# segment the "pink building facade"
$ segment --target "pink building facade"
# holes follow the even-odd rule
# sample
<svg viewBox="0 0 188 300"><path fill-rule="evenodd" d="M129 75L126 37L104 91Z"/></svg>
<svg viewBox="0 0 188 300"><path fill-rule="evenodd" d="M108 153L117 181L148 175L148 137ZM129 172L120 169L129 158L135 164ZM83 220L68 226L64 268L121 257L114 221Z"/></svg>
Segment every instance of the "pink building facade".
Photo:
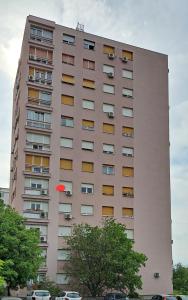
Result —
<svg viewBox="0 0 188 300"><path fill-rule="evenodd" d="M172 293L171 217L170 204L169 156L168 60L165 55L93 35L79 30L74 30L34 16L29 16L26 23L20 59L17 72L14 90L13 109L11 172L11 182L10 197L11 205L27 218L27 226L39 228L43 253L46 261L39 271L39 277L46 276L60 284L66 284L67 280L63 268L68 253L64 237L71 234L71 226L75 223L101 224L103 217L111 216L126 225L128 238L134 239L135 250L145 253L148 258L146 267L142 269L143 287L141 294ZM65 192L57 192L55 186L60 183L65 184Z"/></svg>

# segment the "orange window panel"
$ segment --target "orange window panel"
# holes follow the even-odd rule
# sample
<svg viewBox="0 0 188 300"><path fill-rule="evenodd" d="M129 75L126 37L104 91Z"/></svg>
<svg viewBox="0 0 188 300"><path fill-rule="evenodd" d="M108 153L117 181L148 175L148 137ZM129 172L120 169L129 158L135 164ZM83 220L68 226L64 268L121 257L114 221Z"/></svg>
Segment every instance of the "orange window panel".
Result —
<svg viewBox="0 0 188 300"><path fill-rule="evenodd" d="M95 81L86 79L83 79L83 87L90 88L91 89L95 89Z"/></svg>
<svg viewBox="0 0 188 300"><path fill-rule="evenodd" d="M122 170L122 176L131 177L135 176L134 175L134 168L130 167L123 167Z"/></svg>
<svg viewBox="0 0 188 300"><path fill-rule="evenodd" d="M82 120L82 127L85 128L94 128L94 121L90 120Z"/></svg>
<svg viewBox="0 0 188 300"><path fill-rule="evenodd" d="M106 133L114 134L115 130L115 126L113 124L103 123L103 132Z"/></svg>
<svg viewBox="0 0 188 300"><path fill-rule="evenodd" d="M74 104L74 97L73 96L63 95L61 97L61 103L65 105L68 105L73 106Z"/></svg>
<svg viewBox="0 0 188 300"><path fill-rule="evenodd" d="M28 97L32 99L39 99L39 91L31 88L29 88L28 91Z"/></svg>
<svg viewBox="0 0 188 300"><path fill-rule="evenodd" d="M123 126L122 129L122 133L124 136L133 137L134 135L134 128L130 127L127 127Z"/></svg>
<svg viewBox="0 0 188 300"><path fill-rule="evenodd" d="M74 76L63 74L62 75L62 82L70 84L74 84Z"/></svg>
<svg viewBox="0 0 188 300"><path fill-rule="evenodd" d="M26 155L25 160L26 164L32 165L32 155Z"/></svg>
<svg viewBox="0 0 188 300"><path fill-rule="evenodd" d="M72 170L72 162L73 164L72 160L68 159L60 159L60 169L68 170Z"/></svg>
<svg viewBox="0 0 188 300"><path fill-rule="evenodd" d="M133 217L134 216L134 212L133 208L122 208L122 216L129 217Z"/></svg>
<svg viewBox="0 0 188 300"><path fill-rule="evenodd" d="M122 53L122 57L128 59L129 60L133 60L133 52L125 50L123 50Z"/></svg>
<svg viewBox="0 0 188 300"><path fill-rule="evenodd" d="M103 47L103 53L106 54L115 54L115 48L111 46L105 45Z"/></svg>
<svg viewBox="0 0 188 300"><path fill-rule="evenodd" d="M114 186L108 185L103 185L102 188L102 194L105 195L110 195L110 196L114 195Z"/></svg>
<svg viewBox="0 0 188 300"><path fill-rule="evenodd" d="M114 216L114 207L104 206L102 206L102 216Z"/></svg>
<svg viewBox="0 0 188 300"><path fill-rule="evenodd" d="M29 74L30 76L34 76L34 68L30 67L29 68Z"/></svg>
<svg viewBox="0 0 188 300"><path fill-rule="evenodd" d="M134 195L134 188L132 187L122 187L122 195L128 197L133 197Z"/></svg>
<svg viewBox="0 0 188 300"><path fill-rule="evenodd" d="M91 162L82 162L82 171L85 172L93 172L94 170L94 164Z"/></svg>

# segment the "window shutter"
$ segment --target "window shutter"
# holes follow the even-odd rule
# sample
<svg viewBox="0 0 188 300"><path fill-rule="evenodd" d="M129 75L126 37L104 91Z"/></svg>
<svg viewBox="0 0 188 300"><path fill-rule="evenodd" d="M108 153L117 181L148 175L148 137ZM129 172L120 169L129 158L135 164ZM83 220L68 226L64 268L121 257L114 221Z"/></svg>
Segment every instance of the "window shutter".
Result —
<svg viewBox="0 0 188 300"><path fill-rule="evenodd" d="M61 138L60 143L61 146L68 148L72 148L73 146L73 140L69 138Z"/></svg>
<svg viewBox="0 0 188 300"><path fill-rule="evenodd" d="M47 167L49 167L49 158L47 157L42 157L42 166Z"/></svg>
<svg viewBox="0 0 188 300"><path fill-rule="evenodd" d="M29 74L30 76L34 76L34 68L29 67Z"/></svg>
<svg viewBox="0 0 188 300"><path fill-rule="evenodd" d="M127 127L123 126L122 129L122 133L123 135L133 137L134 133L134 129L131 127Z"/></svg>
<svg viewBox="0 0 188 300"><path fill-rule="evenodd" d="M122 77L130 79L133 79L133 71L129 70L124 70L126 69L122 70Z"/></svg>
<svg viewBox="0 0 188 300"><path fill-rule="evenodd" d="M82 149L84 149L93 150L94 146L94 143L92 142L82 141Z"/></svg>
<svg viewBox="0 0 188 300"><path fill-rule="evenodd" d="M93 205L81 205L81 214L84 215L93 215Z"/></svg>
<svg viewBox="0 0 188 300"><path fill-rule="evenodd" d="M109 152L113 153L114 151L114 145L107 144L103 144L103 151L105 152Z"/></svg>
<svg viewBox="0 0 188 300"><path fill-rule="evenodd" d="M126 117L133 117L133 109L131 108L122 108L122 115Z"/></svg>
<svg viewBox="0 0 188 300"><path fill-rule="evenodd" d="M26 161L25 159L26 163L27 164L32 165L32 155L26 155Z"/></svg>
<svg viewBox="0 0 188 300"><path fill-rule="evenodd" d="M69 64L74 65L74 56L66 54L62 54L62 62L65 63Z"/></svg>
<svg viewBox="0 0 188 300"><path fill-rule="evenodd" d="M69 276L66 274L57 274L56 276L56 280L57 284L68 284L69 282L70 276Z"/></svg>
<svg viewBox="0 0 188 300"><path fill-rule="evenodd" d="M134 151L133 148L125 147L123 147L122 150L122 154L133 156L134 155Z"/></svg>
<svg viewBox="0 0 188 300"><path fill-rule="evenodd" d="M114 216L114 207L103 206L102 209L102 216Z"/></svg>
<svg viewBox="0 0 188 300"><path fill-rule="evenodd" d="M134 195L134 191L133 187L122 187L122 194L125 195L127 194Z"/></svg>
<svg viewBox="0 0 188 300"><path fill-rule="evenodd" d="M83 79L83 87L92 88L90 89L95 89L95 81L90 80L86 79Z"/></svg>
<svg viewBox="0 0 188 300"><path fill-rule="evenodd" d="M74 97L73 96L63 95L61 97L61 103L65 105L68 105L73 106L74 104Z"/></svg>
<svg viewBox="0 0 188 300"><path fill-rule="evenodd" d="M103 85L103 92L107 93L114 94L115 90L115 89L114 85L104 84Z"/></svg>
<svg viewBox="0 0 188 300"><path fill-rule="evenodd" d="M107 65L103 65L103 72L106 73L113 73L114 75L114 67L112 66Z"/></svg>
<svg viewBox="0 0 188 300"><path fill-rule="evenodd" d="M114 186L104 185L102 187L102 191L103 195L114 195Z"/></svg>
<svg viewBox="0 0 188 300"><path fill-rule="evenodd" d="M133 217L134 216L133 209L134 208L122 208L122 215L126 217Z"/></svg>
<svg viewBox="0 0 188 300"><path fill-rule="evenodd" d="M82 171L85 172L93 172L94 168L94 164L90 162L82 162Z"/></svg>
<svg viewBox="0 0 188 300"><path fill-rule="evenodd" d="M114 54L115 52L115 48L111 46L104 45L103 48L103 53L106 54Z"/></svg>
<svg viewBox="0 0 188 300"><path fill-rule="evenodd" d="M93 110L94 108L94 101L86 100L82 100L82 107L84 108Z"/></svg>
<svg viewBox="0 0 188 300"><path fill-rule="evenodd" d="M103 123L103 132L106 133L114 134L115 128L115 126L113 124Z"/></svg>
<svg viewBox="0 0 188 300"><path fill-rule="evenodd" d="M122 54L123 59L125 57L129 60L133 60L133 52L125 50L124 51L123 49Z"/></svg>
<svg viewBox="0 0 188 300"><path fill-rule="evenodd" d="M107 104L103 104L103 112L107 113L110 112L114 112L114 105Z"/></svg>
<svg viewBox="0 0 188 300"><path fill-rule="evenodd" d="M70 236L71 234L71 226L59 226L58 235L61 236Z"/></svg>
<svg viewBox="0 0 188 300"><path fill-rule="evenodd" d="M131 177L135 176L134 175L134 168L130 167L123 167L122 170L122 176Z"/></svg>
<svg viewBox="0 0 188 300"><path fill-rule="evenodd" d="M72 160L66 159L60 159L60 169L68 170L72 170Z"/></svg>
<svg viewBox="0 0 188 300"><path fill-rule="evenodd" d="M28 97L34 99L39 99L39 91L34 89L29 89L28 92Z"/></svg>
<svg viewBox="0 0 188 300"><path fill-rule="evenodd" d="M72 205L71 204L61 203L59 205L59 212L67 213L71 213L72 209Z"/></svg>
<svg viewBox="0 0 188 300"><path fill-rule="evenodd" d="M59 250L58 251L58 260L68 260L69 259L70 251L69 249L61 249Z"/></svg>
<svg viewBox="0 0 188 300"><path fill-rule="evenodd" d="M88 120L82 120L82 125L85 129L85 127L94 128L94 121Z"/></svg>
<svg viewBox="0 0 188 300"><path fill-rule="evenodd" d="M63 74L62 75L62 81L65 83L74 84L74 76Z"/></svg>
<svg viewBox="0 0 188 300"><path fill-rule="evenodd" d="M132 98L133 96L133 90L131 89L123 88L122 92L123 96L126 96Z"/></svg>
<svg viewBox="0 0 188 300"><path fill-rule="evenodd" d="M40 156L34 156L32 157L33 163L33 164L37 166L41 166L42 161L42 157Z"/></svg>

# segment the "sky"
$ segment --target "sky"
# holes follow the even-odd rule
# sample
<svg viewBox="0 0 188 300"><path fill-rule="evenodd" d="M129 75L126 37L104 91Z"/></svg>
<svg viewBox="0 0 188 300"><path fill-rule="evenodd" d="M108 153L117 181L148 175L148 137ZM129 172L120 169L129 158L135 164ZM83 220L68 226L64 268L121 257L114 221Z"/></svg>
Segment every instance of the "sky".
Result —
<svg viewBox="0 0 188 300"><path fill-rule="evenodd" d="M188 135L185 130L188 125L188 19L188 0L182 0L68 0L34 0L30 1L26 0L8 0L4 1L0 1L0 15L1 25L0 48L0 136L3 142L0 147L0 187L9 187L9 177L12 107L12 92L21 46L26 17L29 15L33 15L54 21L58 24L73 28L76 28L77 22L85 25L85 31L94 34L102 36L129 44L158 52L164 53L169 56L169 91L170 113L170 146L171 168L171 185L172 219L173 257L174 264L180 262L185 265L188 265L188 253L187 249L188 243L188 191L187 187L188 179Z"/></svg>

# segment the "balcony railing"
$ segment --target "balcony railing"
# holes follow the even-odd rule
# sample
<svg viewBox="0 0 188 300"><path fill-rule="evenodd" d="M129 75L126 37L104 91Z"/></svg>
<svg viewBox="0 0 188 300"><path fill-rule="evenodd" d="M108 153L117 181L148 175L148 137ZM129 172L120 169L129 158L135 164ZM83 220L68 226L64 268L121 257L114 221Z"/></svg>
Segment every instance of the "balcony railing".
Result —
<svg viewBox="0 0 188 300"><path fill-rule="evenodd" d="M27 120L26 122L26 126L38 128L45 129L51 129L51 124L46 122L37 121L33 120Z"/></svg>
<svg viewBox="0 0 188 300"><path fill-rule="evenodd" d="M29 54L29 58L30 60L38 62L43 64L52 65L52 60L48 59L50 58L45 57L41 57L31 54Z"/></svg>
<svg viewBox="0 0 188 300"><path fill-rule="evenodd" d="M47 196L48 194L48 189L44 188L37 188L39 189L30 187L25 187L24 189L24 193L30 195L39 196L43 195L41 196Z"/></svg>
<svg viewBox="0 0 188 300"><path fill-rule="evenodd" d="M39 106L41 105L50 106L51 104L51 100L47 100L36 98L28 97L28 102L31 104Z"/></svg>
<svg viewBox="0 0 188 300"><path fill-rule="evenodd" d="M33 75L29 75L28 78L29 81L32 82L41 84L46 85L52 85L52 80L51 78L47 78L35 76Z"/></svg>
<svg viewBox="0 0 188 300"><path fill-rule="evenodd" d="M41 151L50 151L50 144L45 144L34 142L32 142L26 141L26 148L29 149Z"/></svg>
<svg viewBox="0 0 188 300"><path fill-rule="evenodd" d="M31 39L42 42L50 44L52 44L53 40L54 39L47 38L43 36L31 33L30 36Z"/></svg>
<svg viewBox="0 0 188 300"><path fill-rule="evenodd" d="M35 165L25 164L25 171L28 172L42 174L49 174L49 167L39 166Z"/></svg>
<svg viewBox="0 0 188 300"><path fill-rule="evenodd" d="M47 212L40 210L37 211L37 210L28 209L23 212L23 216L30 219L48 219L48 212Z"/></svg>

